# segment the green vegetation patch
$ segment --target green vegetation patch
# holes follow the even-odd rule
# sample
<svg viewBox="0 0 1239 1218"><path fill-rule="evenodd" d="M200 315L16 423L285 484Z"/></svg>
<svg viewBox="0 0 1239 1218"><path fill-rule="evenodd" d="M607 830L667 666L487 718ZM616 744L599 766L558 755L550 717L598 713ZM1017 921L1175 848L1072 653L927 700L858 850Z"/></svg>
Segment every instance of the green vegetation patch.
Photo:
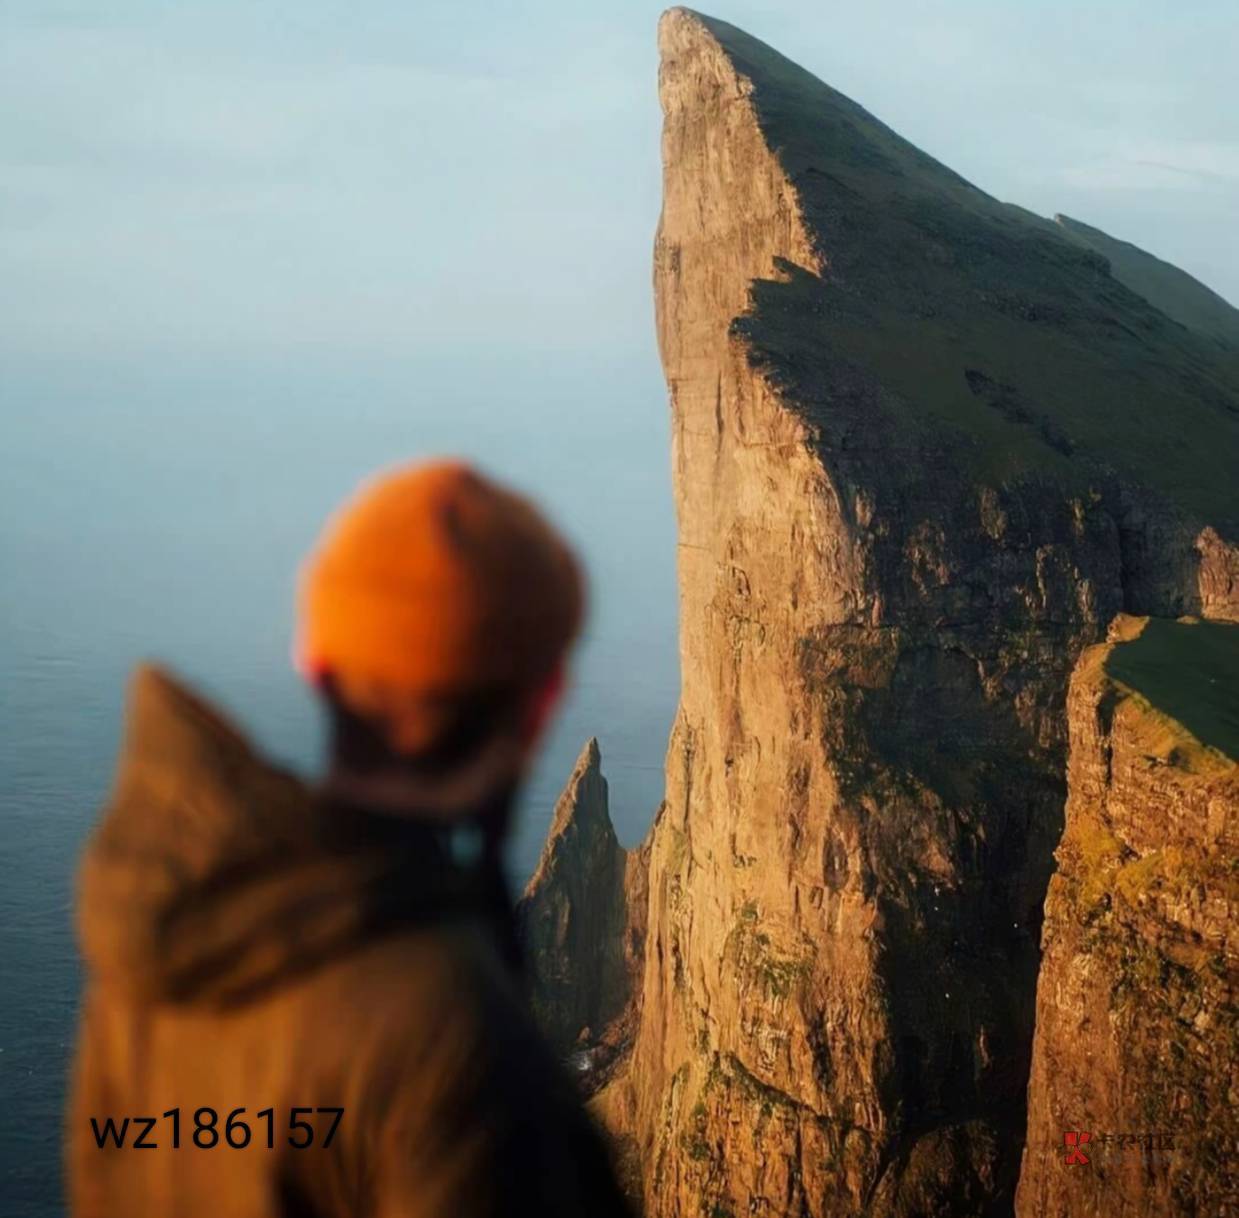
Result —
<svg viewBox="0 0 1239 1218"><path fill-rule="evenodd" d="M1239 899L1239 859L1206 855L1198 850L1174 846L1168 846L1122 866L1115 872L1113 883L1115 891L1131 906L1136 906L1142 896L1156 892L1180 898L1193 889L1200 888L1233 902Z"/></svg>
<svg viewBox="0 0 1239 1218"><path fill-rule="evenodd" d="M858 105L766 46L724 22L702 19L753 88L752 100L761 130L794 188L823 272L784 264L753 284L750 308L732 324L754 363L817 432L823 452L852 453L858 441L915 469L927 462L936 478L960 476L991 483L1032 477L1078 493L1111 476L1177 504L1229 537L1239 533L1239 501L1234 493L1234 470L1239 467L1239 348L1228 337L1235 313L1222 301L1200 313L1207 290L1185 276L1133 276L1128 258L1120 275L1081 233L998 201L906 141Z"/></svg>
<svg viewBox="0 0 1239 1218"><path fill-rule="evenodd" d="M781 954L766 931L758 929L758 910L755 903L749 902L738 911L736 920L725 941L724 956L731 961L739 974L755 982L767 1000L785 1000L797 985L812 973L813 957L810 952L795 957Z"/></svg>
<svg viewBox="0 0 1239 1218"><path fill-rule="evenodd" d="M1070 824L1063 840L1063 846L1076 854L1076 865L1070 868L1075 904L1083 911L1093 910L1110 892L1113 872L1122 860L1124 853L1123 845L1107 826L1092 815L1082 812Z"/></svg>
<svg viewBox="0 0 1239 1218"><path fill-rule="evenodd" d="M1213 336L1220 342L1239 348L1239 312L1225 300L1181 269L1159 259L1130 243L1116 239L1097 229L1059 214L1054 220L1068 235L1094 249L1108 260L1113 276L1162 310L1165 314L1191 329Z"/></svg>
<svg viewBox="0 0 1239 1218"><path fill-rule="evenodd" d="M1142 698L1156 711L1179 724L1199 742L1222 753L1232 761L1239 759L1239 626L1220 622L1150 619L1137 637L1112 647L1104 663L1105 674Z"/></svg>

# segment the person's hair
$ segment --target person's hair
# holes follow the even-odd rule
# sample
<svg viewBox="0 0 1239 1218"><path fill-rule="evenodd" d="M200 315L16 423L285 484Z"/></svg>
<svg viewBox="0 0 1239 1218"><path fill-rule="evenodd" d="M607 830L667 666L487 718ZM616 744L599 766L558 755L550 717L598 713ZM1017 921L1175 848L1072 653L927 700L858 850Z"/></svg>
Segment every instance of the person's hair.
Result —
<svg viewBox="0 0 1239 1218"><path fill-rule="evenodd" d="M521 706L521 692L509 686L491 687L445 697L430 704L424 698L408 709L424 721L429 718L434 729L416 749L402 748L399 743L402 708L399 701L362 709L346 698L336 681L328 674L320 686L327 709L330 735L329 746L333 761L358 774L370 774L395 767L426 778L441 776L466 764L500 732L512 728Z"/></svg>

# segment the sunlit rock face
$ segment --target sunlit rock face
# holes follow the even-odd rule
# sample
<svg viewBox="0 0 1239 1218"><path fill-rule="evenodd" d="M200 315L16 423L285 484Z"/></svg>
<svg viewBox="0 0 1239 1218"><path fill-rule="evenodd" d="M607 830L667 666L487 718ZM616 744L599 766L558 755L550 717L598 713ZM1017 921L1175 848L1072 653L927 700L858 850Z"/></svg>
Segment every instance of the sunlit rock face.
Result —
<svg viewBox="0 0 1239 1218"><path fill-rule="evenodd" d="M1239 1117L1236 918L1239 905L1239 625L1192 621L1174 622L1121 617L1113 624L1110 642L1086 650L1072 679L1067 707L1071 742L1066 827L1047 901L1024 1164L1020 1179L1018 1213L1029 1218L1123 1214L1136 1218L1234 1213Z"/></svg>
<svg viewBox="0 0 1239 1218"><path fill-rule="evenodd" d="M677 8L660 22L664 197L654 256L658 338L671 399L673 477L678 521L682 698L667 752L666 795L623 909L634 979L623 1003L624 1036L593 1102L635 1170L647 1215L1010 1214L1023 1144L1043 901L1063 823L1067 745L1066 689L1075 660L1119 612L1239 616L1234 513L1239 356L1221 340L1194 332L1111 275L1106 259L1074 232L994 200L907 143L852 102L735 27Z"/></svg>

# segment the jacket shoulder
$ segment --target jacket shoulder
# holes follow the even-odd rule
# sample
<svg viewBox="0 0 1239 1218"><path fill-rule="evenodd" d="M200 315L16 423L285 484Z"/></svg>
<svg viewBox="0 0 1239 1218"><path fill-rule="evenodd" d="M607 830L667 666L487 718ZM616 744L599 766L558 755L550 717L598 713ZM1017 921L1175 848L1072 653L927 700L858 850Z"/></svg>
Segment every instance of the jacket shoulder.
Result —
<svg viewBox="0 0 1239 1218"><path fill-rule="evenodd" d="M135 666L128 679L125 702L125 731L121 754L122 763L156 759L169 764L191 764L217 761L222 755L252 763L259 760L242 730L227 716L181 679L157 664L144 662Z"/></svg>
<svg viewBox="0 0 1239 1218"><path fill-rule="evenodd" d="M133 830L135 820L143 837L158 832L153 822L166 813L174 822L186 813L175 808L189 791L226 809L225 819L236 819L235 805L244 805L268 831L305 825L310 796L302 780L260 754L235 722L177 676L157 664L145 662L134 667L127 684L123 736L105 820L115 820L117 832Z"/></svg>

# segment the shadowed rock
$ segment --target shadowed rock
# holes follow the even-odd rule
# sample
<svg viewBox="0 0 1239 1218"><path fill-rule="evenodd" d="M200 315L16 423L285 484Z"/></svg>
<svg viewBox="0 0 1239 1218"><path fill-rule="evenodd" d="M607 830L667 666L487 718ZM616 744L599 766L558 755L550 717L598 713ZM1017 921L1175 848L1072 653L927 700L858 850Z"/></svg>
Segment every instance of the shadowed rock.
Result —
<svg viewBox="0 0 1239 1218"><path fill-rule="evenodd" d="M589 740L555 808L552 825L537 868L517 909L528 962L532 1003L539 1022L557 1050L594 1084L619 1047L603 1035L625 1012L633 997L634 962L640 958L644 895L641 852L627 852L617 840L609 815L607 783L601 772L601 758L596 738ZM630 899L635 907L630 918Z"/></svg>

